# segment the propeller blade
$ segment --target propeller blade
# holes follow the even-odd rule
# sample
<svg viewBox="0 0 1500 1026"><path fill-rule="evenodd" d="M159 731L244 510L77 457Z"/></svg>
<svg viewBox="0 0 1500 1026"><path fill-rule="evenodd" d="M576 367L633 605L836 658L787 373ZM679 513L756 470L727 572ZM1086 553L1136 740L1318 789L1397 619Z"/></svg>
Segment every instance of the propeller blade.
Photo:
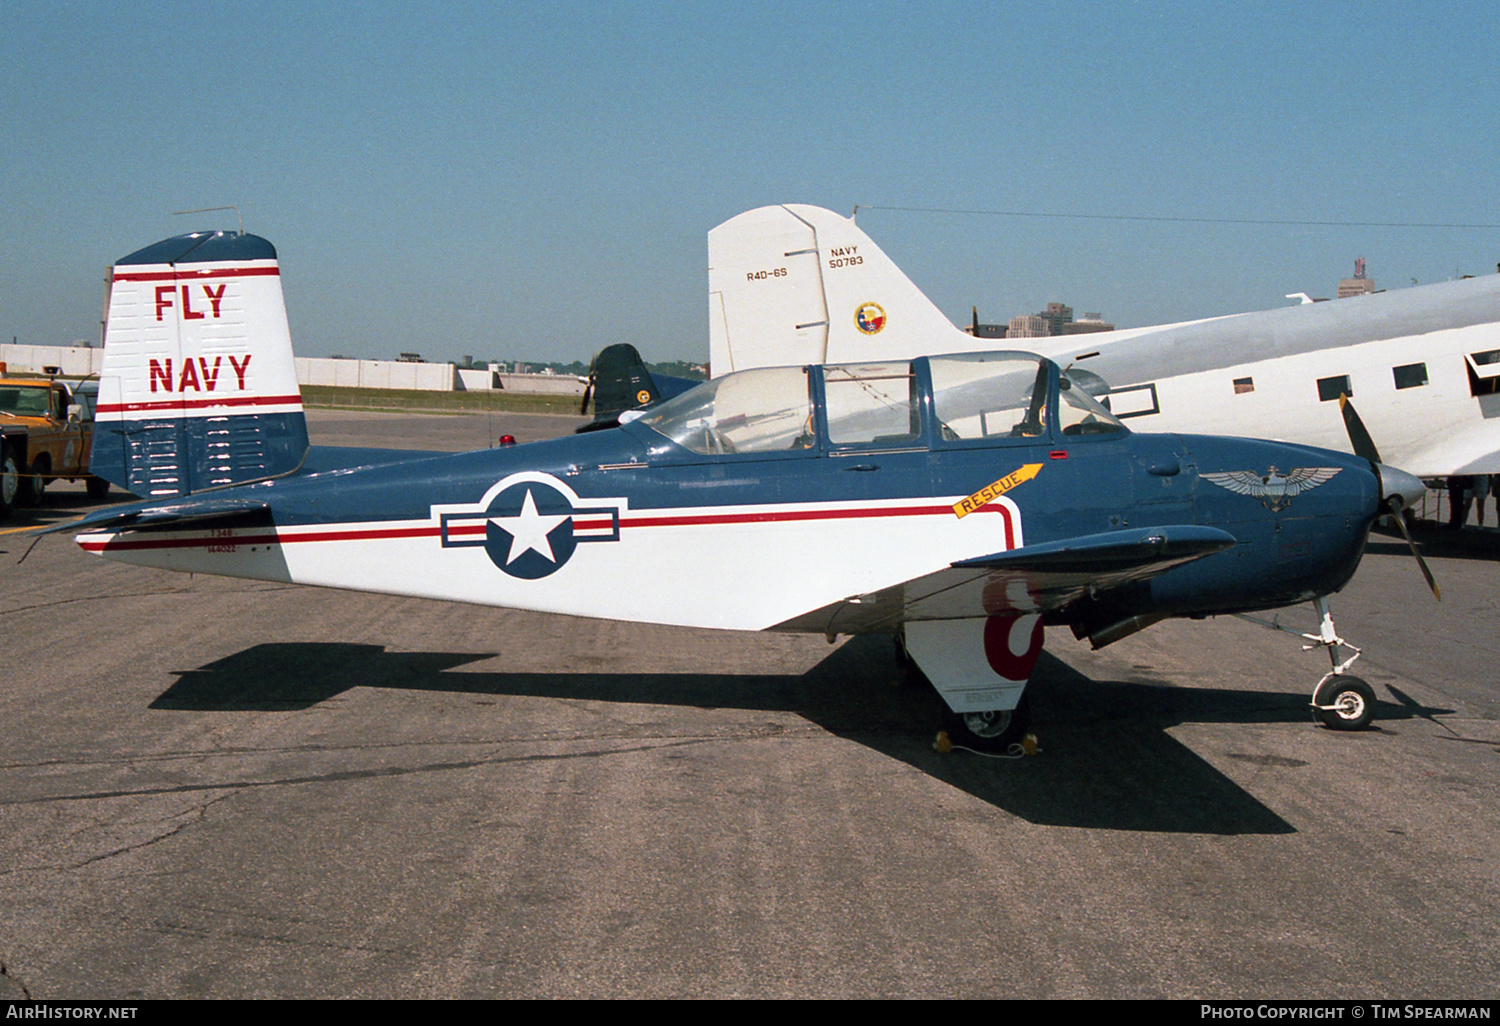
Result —
<svg viewBox="0 0 1500 1026"><path fill-rule="evenodd" d="M1429 587L1437 600L1441 602L1441 595L1439 587L1425 560L1420 553L1406 526L1403 513L1403 504L1400 496L1392 496L1387 505L1391 518L1406 541Z"/></svg>
<svg viewBox="0 0 1500 1026"><path fill-rule="evenodd" d="M594 386L594 376L590 373L585 389L579 411L580 416L586 415Z"/></svg>
<svg viewBox="0 0 1500 1026"><path fill-rule="evenodd" d="M1376 446L1347 394L1339 394L1339 404L1354 453L1375 463L1383 463Z"/></svg>

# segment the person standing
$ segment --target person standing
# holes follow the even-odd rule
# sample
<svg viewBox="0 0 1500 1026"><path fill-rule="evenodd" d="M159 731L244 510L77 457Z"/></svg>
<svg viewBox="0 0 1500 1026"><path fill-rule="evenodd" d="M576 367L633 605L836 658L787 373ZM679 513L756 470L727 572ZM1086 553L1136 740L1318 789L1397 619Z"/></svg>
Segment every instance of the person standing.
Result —
<svg viewBox="0 0 1500 1026"><path fill-rule="evenodd" d="M1449 529L1460 530L1466 521L1473 498L1474 477L1470 475L1454 475L1447 478L1447 484L1450 507Z"/></svg>

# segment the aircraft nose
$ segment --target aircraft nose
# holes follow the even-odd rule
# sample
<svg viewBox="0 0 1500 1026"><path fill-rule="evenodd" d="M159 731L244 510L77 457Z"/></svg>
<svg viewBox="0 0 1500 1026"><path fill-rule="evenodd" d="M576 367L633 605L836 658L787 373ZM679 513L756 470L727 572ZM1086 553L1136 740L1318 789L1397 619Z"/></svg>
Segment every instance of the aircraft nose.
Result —
<svg viewBox="0 0 1500 1026"><path fill-rule="evenodd" d="M1387 504L1392 497L1400 497L1403 508L1409 507L1425 493L1427 487L1420 479L1400 469L1379 463L1373 463L1381 488L1381 497Z"/></svg>

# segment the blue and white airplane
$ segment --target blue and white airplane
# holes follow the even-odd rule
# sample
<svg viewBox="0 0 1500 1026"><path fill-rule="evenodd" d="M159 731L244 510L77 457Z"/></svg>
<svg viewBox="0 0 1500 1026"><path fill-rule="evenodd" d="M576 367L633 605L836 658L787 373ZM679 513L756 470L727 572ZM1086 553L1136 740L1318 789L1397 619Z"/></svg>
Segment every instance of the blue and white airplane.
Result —
<svg viewBox="0 0 1500 1026"><path fill-rule="evenodd" d="M101 509L70 525L83 549L113 560L183 571L389 593L622 620L741 630L894 635L945 700L958 741L985 748L1010 743L1022 728L1021 701L1049 623L1103 645L1166 617L1246 612L1314 600L1332 659L1338 639L1323 600L1352 577L1373 519L1421 493L1420 481L1364 458L1303 446L1209 436L1134 434L1047 359L1022 351L754 369L720 376L604 431L455 455L308 448L274 248L257 236L219 232L177 236L121 259L113 269L92 471L142 499ZM1362 728L1373 714L1374 694L1343 663L1318 684L1313 705L1329 727Z"/></svg>

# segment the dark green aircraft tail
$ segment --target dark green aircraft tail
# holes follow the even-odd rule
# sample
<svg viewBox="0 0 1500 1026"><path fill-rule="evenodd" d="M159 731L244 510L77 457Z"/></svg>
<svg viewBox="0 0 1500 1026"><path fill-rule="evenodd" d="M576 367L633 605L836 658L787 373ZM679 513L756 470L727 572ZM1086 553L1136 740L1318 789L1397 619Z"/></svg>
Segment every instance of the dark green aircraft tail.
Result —
<svg viewBox="0 0 1500 1026"><path fill-rule="evenodd" d="M618 426L620 414L628 410L649 407L683 392L698 383L687 379L654 375L645 365L635 347L628 343L617 343L604 348L593 360L580 412L586 414L592 399L595 420L577 430L583 432Z"/></svg>

